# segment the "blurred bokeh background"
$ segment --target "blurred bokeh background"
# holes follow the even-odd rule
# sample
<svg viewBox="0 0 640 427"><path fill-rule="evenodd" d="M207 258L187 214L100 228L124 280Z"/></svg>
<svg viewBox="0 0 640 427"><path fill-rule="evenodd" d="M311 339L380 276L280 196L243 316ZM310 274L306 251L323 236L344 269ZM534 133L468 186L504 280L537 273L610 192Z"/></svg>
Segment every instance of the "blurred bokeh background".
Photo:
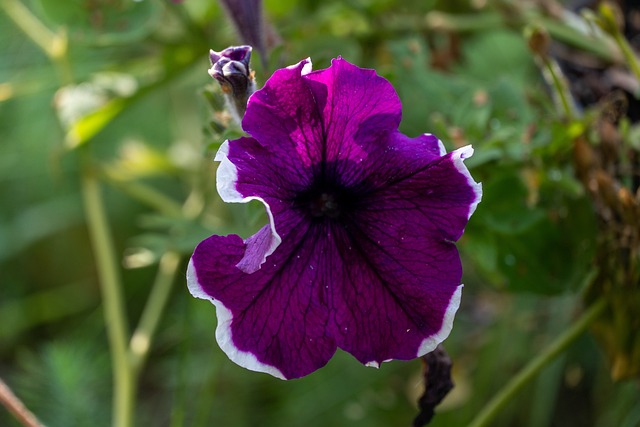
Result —
<svg viewBox="0 0 640 427"><path fill-rule="evenodd" d="M386 363L379 370L363 367L340 350L328 366L305 378L287 382L242 369L227 359L215 342L215 307L188 294L184 277L188 258L196 244L213 233L248 236L265 222L262 206L227 206L216 196L214 152L224 139L240 134L224 111L221 91L208 75L208 51L251 41L254 45L253 65L259 86L276 69L311 56L315 68L324 68L338 55L360 66L374 68L393 83L403 103L402 131L411 136L430 131L443 140L448 150L471 143L477 152L466 164L484 187L484 197L459 244L465 270L465 292L452 334L444 344L452 359L455 387L438 409L432 426L466 426L498 390L568 328L590 303L604 296L610 301L594 335L585 332L511 400L490 425L529 427L563 426L632 427L640 425L638 374L638 273L639 173L638 78L617 34L633 48L640 24L633 2L619 2L617 27L608 32L597 27L608 15L594 6L592 14L576 12L589 2L566 4L549 1L467 0L229 1L246 12L243 16L213 0L0 0L0 376L46 426L111 425L112 367L101 284L104 279L87 219L102 200L126 317L127 342L145 312L151 346L140 364L134 426L410 426L423 390L421 361ZM604 185L588 187L602 170L615 189L612 202ZM7 411L0 409L0 426L19 426Z"/></svg>

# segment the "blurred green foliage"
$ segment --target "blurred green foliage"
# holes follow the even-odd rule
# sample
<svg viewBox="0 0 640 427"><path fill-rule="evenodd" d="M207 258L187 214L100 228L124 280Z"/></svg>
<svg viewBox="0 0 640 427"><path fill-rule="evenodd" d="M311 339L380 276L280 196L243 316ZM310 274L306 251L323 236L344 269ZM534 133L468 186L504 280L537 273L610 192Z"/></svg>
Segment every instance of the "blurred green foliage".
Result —
<svg viewBox="0 0 640 427"><path fill-rule="evenodd" d="M110 425L111 371L98 281L80 195L81 152L90 152L91 168L100 177L124 283L124 297L131 330L141 316L161 255L172 249L184 256L147 362L141 374L135 425L196 426L409 426L422 388L420 362L391 362L373 371L340 351L327 367L303 379L287 382L244 370L229 361L216 344L214 307L189 295L184 278L188 256L198 242L213 233L248 235L266 221L261 206L224 206L215 190L213 154L222 141L239 133L226 127L219 90L207 75L209 47L218 50L241 42L221 7L212 0L186 0L180 4L159 0L125 1L22 1L67 49L65 57L50 61L6 13L16 0L0 0L0 22L0 262L0 374L47 426ZM389 0L312 1L266 0L265 17L280 40L263 63L254 58L258 81L264 82L274 69L311 56L315 68L325 68L337 54L358 65L375 69L392 82L404 104L401 129L410 136L432 131L451 149L471 143L477 152L467 163L484 188L484 197L459 244L465 267L465 293L452 335L445 344L453 359L455 388L437 411L433 426L464 426L517 370L570 324L591 271L596 244L596 218L589 200L573 172L570 145L575 135L556 108L522 33L532 14L502 20L505 2ZM613 383L596 342L586 335L530 385L496 420L494 426L640 426L637 383ZM434 12L477 16L477 22L440 32L433 22ZM5 412L0 410L0 425L19 425Z"/></svg>

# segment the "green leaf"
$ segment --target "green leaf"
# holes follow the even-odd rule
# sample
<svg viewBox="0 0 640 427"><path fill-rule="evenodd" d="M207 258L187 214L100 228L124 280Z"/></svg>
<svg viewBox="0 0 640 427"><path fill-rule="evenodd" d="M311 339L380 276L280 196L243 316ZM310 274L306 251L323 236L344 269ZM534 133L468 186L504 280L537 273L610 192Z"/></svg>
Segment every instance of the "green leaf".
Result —
<svg viewBox="0 0 640 427"><path fill-rule="evenodd" d="M595 248L595 222L587 200L581 200L569 201L561 210L549 208L546 214L529 223L524 227L505 227L509 232L505 233L489 221L482 225L472 221L465 235L466 251L487 278L500 288L514 292L531 292L539 294L553 294L575 291L583 281L585 273L589 271ZM480 207L487 202L484 200L477 211L482 212ZM491 206L485 204L487 210L493 210Z"/></svg>
<svg viewBox="0 0 640 427"><path fill-rule="evenodd" d="M497 30L478 33L463 44L463 63L464 69L458 69L459 72L483 82L494 82L499 76L498 69L508 74L510 79L522 85L528 84L537 71L531 55L522 36L515 32L505 29L497 29Z"/></svg>
<svg viewBox="0 0 640 427"><path fill-rule="evenodd" d="M543 219L546 213L540 208L527 206L526 202L528 195L528 191L521 177L514 171L506 171L484 184L483 198L480 218L490 230L505 234L514 234L521 233L530 228Z"/></svg>
<svg viewBox="0 0 640 427"><path fill-rule="evenodd" d="M106 104L96 111L88 114L77 121L70 127L65 139L65 144L68 149L74 149L82 145L88 141L99 132L108 124L121 112L122 112L130 100L127 98L114 98L106 103Z"/></svg>

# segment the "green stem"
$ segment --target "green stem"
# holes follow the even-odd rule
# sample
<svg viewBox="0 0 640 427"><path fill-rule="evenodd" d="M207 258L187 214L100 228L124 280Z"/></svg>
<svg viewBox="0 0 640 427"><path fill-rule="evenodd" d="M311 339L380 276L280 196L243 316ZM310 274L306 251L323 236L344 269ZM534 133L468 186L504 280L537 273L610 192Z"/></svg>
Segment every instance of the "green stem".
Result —
<svg viewBox="0 0 640 427"><path fill-rule="evenodd" d="M625 60L636 78L640 80L640 66L638 60L634 51L625 37L621 30L621 24L620 19L622 16L622 12L616 4L607 2L601 2L598 7L596 16L591 12L587 12L587 18L600 27L606 33L612 37L616 44L620 49Z"/></svg>
<svg viewBox="0 0 640 427"><path fill-rule="evenodd" d="M634 75L635 75L636 79L640 80L640 64L638 63L638 59L635 53L622 33L618 30L613 35L616 42L620 48L624 56L626 61Z"/></svg>
<svg viewBox="0 0 640 427"><path fill-rule="evenodd" d="M574 48L593 54L608 63L620 63L623 59L623 55L617 48L617 46L611 38L603 36L597 37L574 28L569 24L555 19L544 16L531 16L530 22L538 22L548 31L552 38Z"/></svg>
<svg viewBox="0 0 640 427"><path fill-rule="evenodd" d="M106 212L97 178L85 159L81 182L85 213L87 221L97 268L104 307L104 314L110 348L114 378L113 425L119 427L130 427L132 423L133 410L135 395L135 384L130 365L127 344L128 330L118 264L116 260L114 246L106 216ZM88 156L85 149L82 154Z"/></svg>
<svg viewBox="0 0 640 427"><path fill-rule="evenodd" d="M562 75L558 64L552 59L546 56L542 58L542 59L546 68L552 79L553 85L560 100L564 113L569 120L573 120L574 116L574 113L570 103L571 95L566 81Z"/></svg>
<svg viewBox="0 0 640 427"><path fill-rule="evenodd" d="M182 206L169 197L151 187L135 181L129 180L126 181L118 178L116 174L108 170L108 168L102 168L103 176L112 184L120 190L135 199L170 217L183 218Z"/></svg>
<svg viewBox="0 0 640 427"><path fill-rule="evenodd" d="M17 0L2 0L0 3L7 14L13 21L34 43L40 47L45 54L51 58L55 55L55 44L56 34L38 20L24 4Z"/></svg>
<svg viewBox="0 0 640 427"><path fill-rule="evenodd" d="M180 264L180 256L177 252L169 251L164 254L161 258L157 275L139 323L132 337L129 345L129 349L131 357L131 368L135 376L138 375L145 361L149 351L153 335L161 318L165 306L171 291L171 286L174 280Z"/></svg>
<svg viewBox="0 0 640 427"><path fill-rule="evenodd" d="M545 350L532 360L496 394L493 398L471 422L468 427L483 427L489 425L498 414L515 395L536 376L539 372L572 344L588 328L590 324L602 314L606 307L606 303L604 299L600 299L589 307L574 324L561 335L554 340Z"/></svg>
<svg viewBox="0 0 640 427"><path fill-rule="evenodd" d="M81 179L81 188L86 218L96 262L104 308L104 313L111 354L114 380L113 426L128 427L132 425L133 410L135 394L135 384L128 358L127 343L128 331L118 264L116 260L114 248L97 177L89 166L89 155L86 151L80 154L85 162ZM64 28L55 33L42 23L24 4L17 0L0 0L0 5L17 26L46 54L58 71L62 84L69 84L73 82L73 74L68 58L68 39Z"/></svg>

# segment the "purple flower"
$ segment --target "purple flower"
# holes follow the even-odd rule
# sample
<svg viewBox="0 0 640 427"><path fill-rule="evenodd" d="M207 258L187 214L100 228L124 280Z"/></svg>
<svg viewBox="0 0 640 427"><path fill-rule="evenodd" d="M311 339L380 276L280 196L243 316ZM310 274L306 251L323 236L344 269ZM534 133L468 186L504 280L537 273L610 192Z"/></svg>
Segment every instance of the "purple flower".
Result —
<svg viewBox="0 0 640 427"><path fill-rule="evenodd" d="M218 153L217 189L224 201L242 203L257 199L265 205L270 222L254 235L243 241L238 235L212 236L198 245L189 264L187 276L190 292L196 297L211 300L217 309L218 323L215 337L230 359L244 367L286 379L302 377L325 365L339 347L371 367L392 359L410 360L428 353L449 335L461 295L461 262L454 242L458 240L481 197L481 185L474 182L462 161L474 152L470 145L447 154L441 142L431 134L410 138L397 131L401 118L401 103L391 84L371 70L361 69L338 57L328 69L311 72L310 60L276 71L263 87L250 97L242 127L251 136L225 142Z"/></svg>

